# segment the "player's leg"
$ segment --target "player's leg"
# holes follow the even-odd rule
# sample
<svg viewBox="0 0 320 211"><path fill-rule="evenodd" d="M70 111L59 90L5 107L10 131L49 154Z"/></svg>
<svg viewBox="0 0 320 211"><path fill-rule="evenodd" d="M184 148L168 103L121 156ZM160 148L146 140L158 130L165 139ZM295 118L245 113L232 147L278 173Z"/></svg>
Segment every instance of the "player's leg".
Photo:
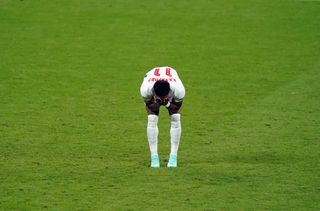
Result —
<svg viewBox="0 0 320 211"><path fill-rule="evenodd" d="M171 154L177 155L179 145L181 134L182 129L181 128L180 114L178 113L177 113L170 116L171 124L170 132L171 140Z"/></svg>
<svg viewBox="0 0 320 211"><path fill-rule="evenodd" d="M153 114L149 114L151 115L148 115L148 119L147 134L149 144L151 155L151 167L159 167L159 161L157 148L158 144L158 134L159 132L157 124L158 124L158 116Z"/></svg>
<svg viewBox="0 0 320 211"><path fill-rule="evenodd" d="M158 132L159 134L158 125L159 106L160 107L159 105L157 109L157 107L153 105L153 106L149 104L146 104L146 108L148 115L147 135L150 149L151 155L151 167L160 167L160 163L158 153L158 149L157 151L158 145Z"/></svg>
<svg viewBox="0 0 320 211"><path fill-rule="evenodd" d="M181 122L180 117L181 117L180 113L180 109L182 105L182 102L172 102L169 108L168 109L170 116L171 126L170 131L170 135L171 149L169 161L167 166L170 167L177 167L177 157L178 149L180 141L181 133L182 129L181 128Z"/></svg>

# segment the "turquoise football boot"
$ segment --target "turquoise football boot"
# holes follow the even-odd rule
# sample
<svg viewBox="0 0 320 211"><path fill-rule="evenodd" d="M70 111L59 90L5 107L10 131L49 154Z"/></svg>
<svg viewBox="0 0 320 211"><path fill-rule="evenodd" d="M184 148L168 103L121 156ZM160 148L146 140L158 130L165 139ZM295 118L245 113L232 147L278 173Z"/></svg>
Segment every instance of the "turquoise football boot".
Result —
<svg viewBox="0 0 320 211"><path fill-rule="evenodd" d="M177 167L177 155L171 154L170 153L170 157L168 162L167 167Z"/></svg>
<svg viewBox="0 0 320 211"><path fill-rule="evenodd" d="M158 155L155 155L151 156L151 167L154 168L159 168L160 166L159 156Z"/></svg>

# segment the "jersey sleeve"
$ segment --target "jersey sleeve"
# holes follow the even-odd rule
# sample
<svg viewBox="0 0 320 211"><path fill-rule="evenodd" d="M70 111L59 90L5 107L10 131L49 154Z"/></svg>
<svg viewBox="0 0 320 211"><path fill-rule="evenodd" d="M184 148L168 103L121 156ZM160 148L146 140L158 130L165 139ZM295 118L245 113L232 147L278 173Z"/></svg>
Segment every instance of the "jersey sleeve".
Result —
<svg viewBox="0 0 320 211"><path fill-rule="evenodd" d="M143 98L145 102L149 101L152 97L153 96L152 87L150 87L150 85L147 81L146 77L145 77L143 82L140 88L140 93Z"/></svg>
<svg viewBox="0 0 320 211"><path fill-rule="evenodd" d="M185 90L184 86L181 81L182 80L178 79L177 82L174 93L174 97L175 101L180 102L182 101L185 96Z"/></svg>

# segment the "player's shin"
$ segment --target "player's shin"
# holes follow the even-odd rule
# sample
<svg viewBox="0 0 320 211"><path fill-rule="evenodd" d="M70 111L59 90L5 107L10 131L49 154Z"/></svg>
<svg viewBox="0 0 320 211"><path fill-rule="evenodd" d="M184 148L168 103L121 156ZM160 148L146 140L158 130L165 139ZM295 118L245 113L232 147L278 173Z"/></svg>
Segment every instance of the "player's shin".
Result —
<svg viewBox="0 0 320 211"><path fill-rule="evenodd" d="M171 135L171 155L177 155L179 145L180 141L181 133L181 129L180 114L177 113L170 116L171 122L170 137Z"/></svg>
<svg viewBox="0 0 320 211"><path fill-rule="evenodd" d="M158 125L158 116L156 115L148 115L148 120L147 133L148 139L151 155L151 156L156 155L158 154L157 150L158 140L158 132L159 134Z"/></svg>

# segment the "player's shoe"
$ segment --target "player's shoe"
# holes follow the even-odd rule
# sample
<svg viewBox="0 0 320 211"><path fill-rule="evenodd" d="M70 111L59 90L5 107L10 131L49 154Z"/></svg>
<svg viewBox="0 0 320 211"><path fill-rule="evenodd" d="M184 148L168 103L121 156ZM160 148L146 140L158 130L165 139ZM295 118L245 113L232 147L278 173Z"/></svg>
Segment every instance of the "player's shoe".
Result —
<svg viewBox="0 0 320 211"><path fill-rule="evenodd" d="M168 162L167 167L177 167L177 155L171 154L170 153L170 157Z"/></svg>
<svg viewBox="0 0 320 211"><path fill-rule="evenodd" d="M160 166L159 156L157 155L152 155L151 158L151 167L155 168L159 168Z"/></svg>

